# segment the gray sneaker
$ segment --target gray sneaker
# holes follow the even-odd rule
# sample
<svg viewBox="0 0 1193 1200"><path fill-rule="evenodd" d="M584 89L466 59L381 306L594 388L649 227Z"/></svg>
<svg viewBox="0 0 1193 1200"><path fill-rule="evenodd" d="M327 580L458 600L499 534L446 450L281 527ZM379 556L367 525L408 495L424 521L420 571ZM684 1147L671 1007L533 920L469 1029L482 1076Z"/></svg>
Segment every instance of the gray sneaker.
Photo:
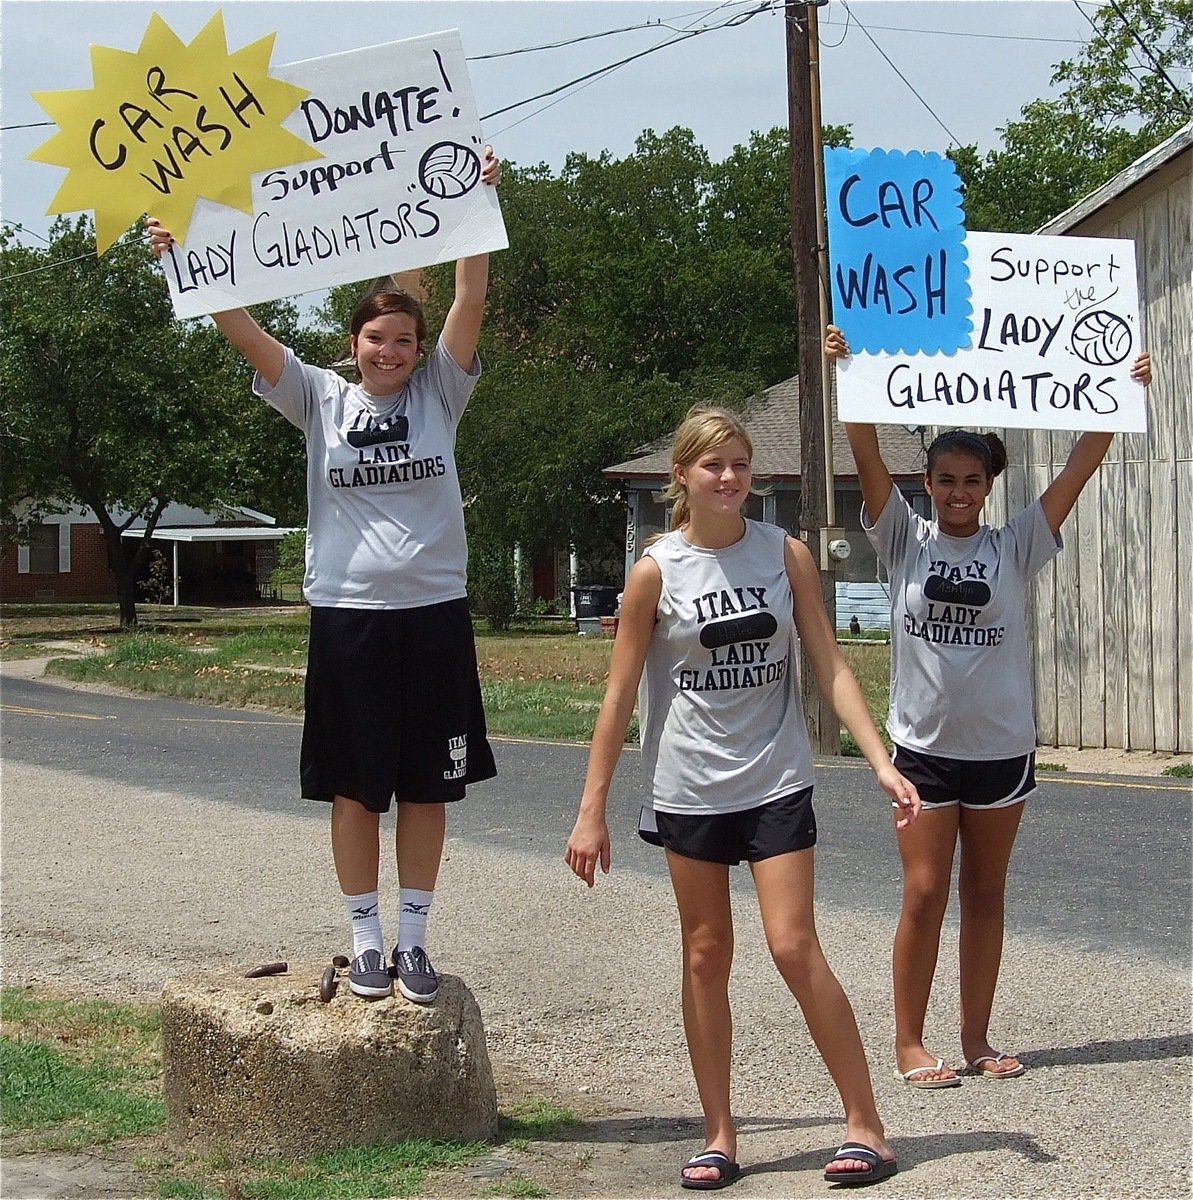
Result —
<svg viewBox="0 0 1193 1200"><path fill-rule="evenodd" d="M369 948L351 962L348 979L350 989L356 994L372 998L388 997L391 993L392 987L389 975L381 951Z"/></svg>
<svg viewBox="0 0 1193 1200"><path fill-rule="evenodd" d="M438 977L423 947L417 946L408 951L394 950L392 957L399 990L403 996L414 1003L427 1004L435 1000L438 993Z"/></svg>

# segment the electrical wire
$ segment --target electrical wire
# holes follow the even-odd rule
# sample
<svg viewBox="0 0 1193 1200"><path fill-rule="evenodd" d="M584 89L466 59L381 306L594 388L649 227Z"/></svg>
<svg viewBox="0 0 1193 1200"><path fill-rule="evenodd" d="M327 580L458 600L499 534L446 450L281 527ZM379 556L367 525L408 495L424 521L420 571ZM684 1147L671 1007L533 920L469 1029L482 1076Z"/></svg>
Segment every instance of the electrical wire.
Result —
<svg viewBox="0 0 1193 1200"><path fill-rule="evenodd" d="M0 275L0 284L49 270L55 269L66 264L87 259L95 260L96 256L93 252L62 259L23 271L9 274ZM116 242L106 253L119 249L125 249L148 241L148 234L136 234L125 240Z"/></svg>
<svg viewBox="0 0 1193 1200"><path fill-rule="evenodd" d="M959 146L963 143L948 127L904 74L894 63L873 37L863 22L854 17L854 21L881 56L895 72L912 93L949 137L952 143ZM843 6L848 14L852 15L849 5L843 2Z"/></svg>
<svg viewBox="0 0 1193 1200"><path fill-rule="evenodd" d="M1095 35L1113 55L1118 53L1116 49L1099 26L1089 15L1078 0L1072 0L1073 5L1086 21ZM1143 81L1138 73L1136 67L1143 68L1143 64L1139 62L1137 53L1135 59L1135 67L1130 63L1124 63L1124 67L1138 85L1142 87Z"/></svg>
<svg viewBox="0 0 1193 1200"><path fill-rule="evenodd" d="M671 19L678 22L688 18L707 19L725 8L752 2L755 6L746 13L706 29L675 29L673 25L659 19L548 43L485 55L467 56L466 61L471 62L485 61L560 48L610 36L653 28L667 28L678 34L677 40L683 40L709 30L731 27L740 24L763 11L769 11L781 6L781 0L765 0L760 4L755 0L723 0L711 8L696 10ZM31 128L53 127L54 121L39 121L0 127L0 132ZM631 58L599 69L605 71L617 69ZM554 93L545 93L521 102L525 104ZM645 54L675 42L660 43ZM560 85L565 88L589 77L584 75L570 84ZM494 115L507 110L498 110Z"/></svg>
<svg viewBox="0 0 1193 1200"><path fill-rule="evenodd" d="M877 25L872 23L868 26L871 30L913 33L945 37L963 37L996 40L1009 40L1019 42L1027 42L1050 43L1081 46L1081 39L1038 37L1027 35L989 33L974 31L956 31L910 27ZM820 27L835 26L841 23L827 19L820 22ZM844 26L848 28L850 23L848 15Z"/></svg>
<svg viewBox="0 0 1193 1200"><path fill-rule="evenodd" d="M1118 4L1117 0L1109 0L1109 5L1120 19L1134 40L1152 64L1157 74L1167 82L1177 97L1183 109L1187 112L1193 111L1189 98L1176 84L1168 74L1162 63L1158 60L1150 47L1145 43Z"/></svg>
<svg viewBox="0 0 1193 1200"><path fill-rule="evenodd" d="M820 45L822 49L835 49L843 45L847 37L852 24L852 14L847 11L846 18L841 36L836 43L828 43L821 41ZM826 21L825 25L831 24Z"/></svg>
<svg viewBox="0 0 1193 1200"><path fill-rule="evenodd" d="M480 120L485 121L537 101L551 97L578 85L602 76L650 54L708 32L721 29L740 26L757 15L774 10L777 6L774 0L765 1L747 12L738 14L717 25L707 25L679 32L675 36L615 62L596 69L534 96L513 103L483 115Z"/></svg>
<svg viewBox="0 0 1193 1200"><path fill-rule="evenodd" d="M481 55L467 56L467 61L472 62L486 61L565 47L622 33L633 32L654 28L674 28L668 22L661 19L653 19L632 25L573 37L539 45ZM710 16L721 9L736 3L745 3L749 0L725 0L710 10L702 10L695 14L684 14L670 19L678 21L692 15Z"/></svg>

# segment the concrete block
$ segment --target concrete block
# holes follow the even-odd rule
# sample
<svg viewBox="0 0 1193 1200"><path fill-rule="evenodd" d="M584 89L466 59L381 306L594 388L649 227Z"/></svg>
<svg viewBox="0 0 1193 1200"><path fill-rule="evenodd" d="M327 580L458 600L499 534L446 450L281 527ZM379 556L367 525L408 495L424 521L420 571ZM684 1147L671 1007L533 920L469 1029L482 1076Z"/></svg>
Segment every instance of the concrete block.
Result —
<svg viewBox="0 0 1193 1200"><path fill-rule="evenodd" d="M371 1001L352 995L344 978L330 1004L319 1000L319 981L327 962L290 963L287 973L266 978L245 978L246 965L205 971L167 982L162 996L163 1062L169 1137L175 1146L224 1151L238 1157L260 1154L300 1157L320 1150L394 1142L415 1137L486 1139L496 1136L498 1121L495 1089L479 1007L467 986L457 977L441 974L439 995L433 1005L414 1005L400 996Z"/></svg>

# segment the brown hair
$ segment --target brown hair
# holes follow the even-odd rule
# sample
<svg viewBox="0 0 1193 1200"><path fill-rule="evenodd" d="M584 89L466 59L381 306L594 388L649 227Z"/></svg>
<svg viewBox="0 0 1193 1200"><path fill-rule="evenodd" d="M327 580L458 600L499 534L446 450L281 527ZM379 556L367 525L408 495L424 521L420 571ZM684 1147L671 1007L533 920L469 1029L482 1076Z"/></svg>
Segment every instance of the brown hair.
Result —
<svg viewBox="0 0 1193 1200"><path fill-rule="evenodd" d="M1007 466L1007 452L1001 439L993 432L982 433L966 429L957 429L940 434L928 447L925 473L930 477L940 454L951 452L957 452L972 455L981 461L989 478L996 478Z"/></svg>
<svg viewBox="0 0 1193 1200"><path fill-rule="evenodd" d="M418 344L421 349L426 339L427 331L426 317L421 302L412 294L393 284L392 280L386 279L377 282L357 303L350 318L349 329L350 335L355 338L366 323L384 315L405 313L414 319Z"/></svg>
<svg viewBox="0 0 1193 1200"><path fill-rule="evenodd" d="M664 500L673 502L670 529L675 530L686 524L689 518L689 508L686 488L676 477L674 467L689 467L705 453L734 439L741 441L751 461L754 453L753 443L740 416L726 409L700 405L690 409L674 434L671 456L671 479L663 494Z"/></svg>

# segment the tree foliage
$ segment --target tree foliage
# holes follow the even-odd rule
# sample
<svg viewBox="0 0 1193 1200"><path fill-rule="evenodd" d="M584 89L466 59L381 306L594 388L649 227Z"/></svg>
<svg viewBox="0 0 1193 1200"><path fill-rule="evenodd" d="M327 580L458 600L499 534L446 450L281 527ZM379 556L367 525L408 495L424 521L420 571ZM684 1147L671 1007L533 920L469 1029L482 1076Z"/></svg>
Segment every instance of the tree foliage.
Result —
<svg viewBox="0 0 1193 1200"><path fill-rule="evenodd" d="M722 163L713 163L688 130L677 128L660 135L647 129L626 158L572 153L557 174L542 165L506 167L500 195L511 247L492 258L489 306L480 346L486 372L459 433L458 458L473 536L520 543L528 550L573 544L584 559L609 559L625 538L620 487L600 472L671 429L694 402L729 403L790 375L795 365L788 138L783 128L752 136ZM452 296L452 271L448 265L423 272L432 327L440 323ZM825 131L829 144L846 143L849 130L839 127Z"/></svg>
<svg viewBox="0 0 1193 1200"><path fill-rule="evenodd" d="M1002 131L1003 145L982 157L973 145L951 152L965 187L966 222L970 229L1027 232L1040 227L1177 130L1193 116L1193 95L1188 74L1193 64L1193 2L1189 0L1116 0L1116 6L1104 5L1092 19L1096 28L1076 59L1063 61L1055 69L1051 82L1064 85L1058 98L1033 100Z"/></svg>
<svg viewBox="0 0 1193 1200"><path fill-rule="evenodd" d="M148 564L150 534L171 501L209 508L221 501L257 504L301 459L301 437L286 436L277 417L262 422L260 402L250 397L247 374L208 323L174 321L164 280L144 247L126 241L98 258L90 220L57 220L45 247L29 247L8 233L0 239L0 267L4 279L0 358L0 423L6 444L2 517L10 543L22 525L52 509L80 505L94 512L104 534L110 566L116 576L122 624L135 624L135 581ZM127 547L121 535L139 517L146 522L146 536ZM293 322L293 311L283 307L275 315Z"/></svg>

